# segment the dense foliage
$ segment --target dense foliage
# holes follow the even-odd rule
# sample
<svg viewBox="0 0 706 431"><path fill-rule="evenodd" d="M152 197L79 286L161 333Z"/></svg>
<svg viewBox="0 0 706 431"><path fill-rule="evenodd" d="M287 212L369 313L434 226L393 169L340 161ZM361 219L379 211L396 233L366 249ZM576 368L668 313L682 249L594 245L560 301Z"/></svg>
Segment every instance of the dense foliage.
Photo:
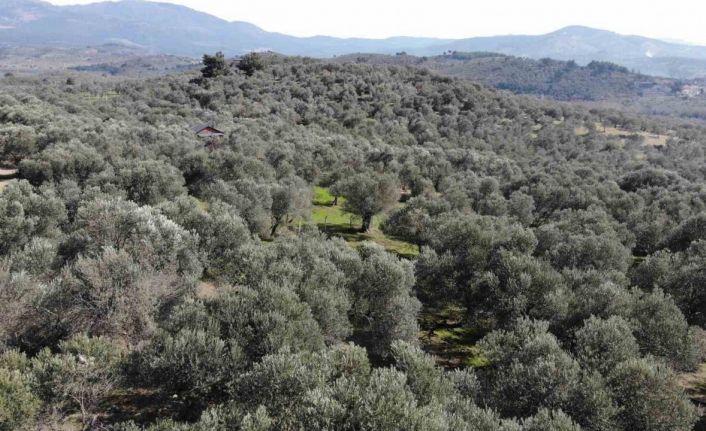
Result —
<svg viewBox="0 0 706 431"><path fill-rule="evenodd" d="M19 179L3 183L0 202L0 430L76 422L87 428L109 425L115 429L254 430L690 430L699 414L678 383L677 373L694 370L704 359L704 294L706 203L706 130L613 113L517 97L415 68L336 63L293 58L251 57L238 68L209 55L204 74L115 82L6 78L0 82L0 158L19 169ZM420 256L406 260L369 241L354 247L309 223L313 186L328 187L366 230L384 213L383 232L419 246ZM463 309L462 327L476 332L483 366L445 369L420 347L418 318L422 309ZM664 147L646 146L637 133L627 138L603 133L595 123L634 132L671 132L673 137ZM227 132L218 146L194 136L190 126L204 122Z"/></svg>
<svg viewBox="0 0 706 431"><path fill-rule="evenodd" d="M404 55L391 56L377 55L353 55L340 57L338 61L352 61L371 64L403 64L429 68L443 74L477 81L496 88L508 90L514 93L544 95L560 100L603 100L621 97L636 97L651 93L663 95L673 95L679 92L685 81L649 76L630 71L626 68L609 62L594 61L584 66L579 65L573 61L560 61L547 58L539 60L509 56L495 53L476 52L472 53L453 52L441 56L419 57Z"/></svg>
<svg viewBox="0 0 706 431"><path fill-rule="evenodd" d="M691 121L706 121L706 87L703 79L682 79L664 78L646 75L609 62L594 61L582 66L573 61L561 61L548 58L536 59L515 57L489 52L448 52L443 55L426 57L411 56L401 53L395 56L367 54L356 54L338 57L337 62L381 65L401 65L429 69L447 76L463 78L517 94L535 95L563 101L579 101L596 105L605 109L610 108L644 114L676 117Z"/></svg>

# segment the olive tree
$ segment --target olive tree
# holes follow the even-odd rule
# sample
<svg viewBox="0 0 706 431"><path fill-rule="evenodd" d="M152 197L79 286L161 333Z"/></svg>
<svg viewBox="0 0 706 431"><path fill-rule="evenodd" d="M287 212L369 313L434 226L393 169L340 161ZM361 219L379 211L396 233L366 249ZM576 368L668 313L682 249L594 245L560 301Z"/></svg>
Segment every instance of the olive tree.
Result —
<svg viewBox="0 0 706 431"><path fill-rule="evenodd" d="M123 250L119 251L107 246L98 257L79 257L77 261L63 271L59 290L55 292L58 312L68 331L72 333L87 333L91 335L103 335L138 340L143 339L156 330L155 319L163 307L188 291L188 284L180 280L174 273L150 271L134 261L132 257Z"/></svg>
<svg viewBox="0 0 706 431"><path fill-rule="evenodd" d="M362 224L361 229L364 233L370 229L373 216L382 211L390 208L398 201L400 194L400 189L398 181L396 177L390 174L379 175L379 174L362 173L343 180L337 187L347 199L344 205L346 210L358 215L362 218Z"/></svg>
<svg viewBox="0 0 706 431"><path fill-rule="evenodd" d="M288 181L282 181L271 191L272 199L272 226L270 236L274 237L278 228L284 223L287 223L299 217L303 217L311 206L312 194L310 187L302 180L298 178L294 178Z"/></svg>
<svg viewBox="0 0 706 431"><path fill-rule="evenodd" d="M237 65L238 69L244 72L248 76L252 76L256 72L264 69L264 63L262 57L257 53L250 53L243 56L239 61Z"/></svg>
<svg viewBox="0 0 706 431"><path fill-rule="evenodd" d="M605 374L613 369L620 363L626 360L639 357L639 347L628 322L616 315L604 320L593 316L584 322L584 326L575 332L577 356L582 365Z"/></svg>
<svg viewBox="0 0 706 431"><path fill-rule="evenodd" d="M75 230L64 241L62 245L64 256L68 259L74 259L80 254L88 256L99 256L105 247L112 247L119 251L126 251L140 266L160 271L173 271L190 276L200 276L202 269L195 236L151 207L147 206L141 207L134 203L117 199L96 199L85 203L78 209L74 226Z"/></svg>
<svg viewBox="0 0 706 431"><path fill-rule="evenodd" d="M215 55L210 55L204 54L203 59L203 64L204 66L201 70L202 76L205 78L211 78L228 75L230 72L227 62L223 53L218 51Z"/></svg>
<svg viewBox="0 0 706 431"><path fill-rule="evenodd" d="M364 346L368 347L372 353L385 356L389 354L392 343L397 340L416 342L418 329L416 317L421 307L420 302L413 296L414 274L412 264L400 259L384 250L381 246L365 242L359 249L362 261L362 268L353 288L354 300L351 312L359 332L356 335Z"/></svg>
<svg viewBox="0 0 706 431"><path fill-rule="evenodd" d="M116 176L121 187L125 189L129 199L141 205L154 205L164 200L172 200L185 192L183 176L175 167L157 160L137 160L128 162L116 172Z"/></svg>
<svg viewBox="0 0 706 431"><path fill-rule="evenodd" d="M96 425L99 404L109 395L119 382L121 375L121 363L123 356L121 349L105 338L90 338L86 336L79 336L59 344L59 354L53 354L46 348L32 360L32 372L36 380L37 390L44 400L58 406L65 412L79 411L84 427L89 428Z"/></svg>
<svg viewBox="0 0 706 431"><path fill-rule="evenodd" d="M566 352L561 347L557 339L547 331L549 326L543 322L521 319L508 331L503 330L491 332L479 344L492 364L486 372L486 382L485 395L490 403L498 409L503 416L516 417L528 417L537 413L540 408L557 409L566 409L571 403L573 392L578 387L580 376L580 365Z"/></svg>
<svg viewBox="0 0 706 431"><path fill-rule="evenodd" d="M32 429L35 425L34 420L39 409L40 405L40 401L33 392L30 385L31 381L30 377L17 370L11 370L0 366L0 431L12 431L26 429Z"/></svg>
<svg viewBox="0 0 706 431"><path fill-rule="evenodd" d="M696 408L686 396L683 390L679 385L672 370L664 364L647 359L631 359L617 365L610 375L610 383L616 400L621 409L619 416L620 423L623 429L664 430L691 430L697 419Z"/></svg>

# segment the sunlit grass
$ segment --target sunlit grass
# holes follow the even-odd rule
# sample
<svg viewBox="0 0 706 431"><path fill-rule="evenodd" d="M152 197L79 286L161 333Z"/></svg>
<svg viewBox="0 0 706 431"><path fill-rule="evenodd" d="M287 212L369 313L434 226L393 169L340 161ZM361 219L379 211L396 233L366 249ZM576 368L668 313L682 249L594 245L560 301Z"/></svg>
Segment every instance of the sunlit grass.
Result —
<svg viewBox="0 0 706 431"><path fill-rule="evenodd" d="M314 192L311 222L317 225L321 231L333 236L341 237L351 246L356 247L366 241L371 241L381 245L388 251L409 258L418 256L418 248L413 244L386 236L379 228L387 216L387 214L376 215L372 220L371 229L367 232L361 232L362 219L356 215L343 210L344 198L339 198L336 206L332 205L334 198L326 188L316 187Z"/></svg>
<svg viewBox="0 0 706 431"><path fill-rule="evenodd" d="M328 206L332 205L335 198L329 191L329 189L324 187L314 187L313 200L313 204L317 206ZM338 202L341 203L344 201L341 197Z"/></svg>
<svg viewBox="0 0 706 431"><path fill-rule="evenodd" d="M595 123L594 130L598 133L604 134L608 136L616 137L624 140L631 137L642 137L644 146L654 146L658 147L667 145L670 138L670 136L646 132L644 131L631 131L605 125L601 123ZM589 128L584 125L574 129L577 136L587 136L590 132Z"/></svg>

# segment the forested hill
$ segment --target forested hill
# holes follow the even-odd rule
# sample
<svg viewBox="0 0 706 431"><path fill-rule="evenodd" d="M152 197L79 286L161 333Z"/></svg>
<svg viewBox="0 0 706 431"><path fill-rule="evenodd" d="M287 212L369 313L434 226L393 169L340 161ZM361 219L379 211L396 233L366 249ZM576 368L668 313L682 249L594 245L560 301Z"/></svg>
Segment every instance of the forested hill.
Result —
<svg viewBox="0 0 706 431"><path fill-rule="evenodd" d="M153 54L144 49L116 44L109 44L94 47L68 48L36 47L20 48L6 48L0 47L0 75L29 75L68 74L72 71L92 73L99 75L145 77L198 69L201 61L190 58Z"/></svg>
<svg viewBox="0 0 706 431"><path fill-rule="evenodd" d="M683 94L684 87L689 82L674 79L653 77L633 72L624 67L611 63L594 61L585 66L579 66L575 62L546 59L537 60L484 52L472 53L455 52L446 55L427 57L419 57L402 54L392 56L368 54L354 54L338 57L338 61L374 64L407 65L428 68L444 75L474 80L496 88L508 90L515 93L547 96L559 100L578 100L589 101L612 100L620 98L651 96L678 96Z"/></svg>
<svg viewBox="0 0 706 431"><path fill-rule="evenodd" d="M249 430L689 430L698 422L699 367L705 359L706 294L702 287L706 256L706 133L705 129L514 95L416 68L249 55L230 68L222 57L206 57L202 76L191 73L144 80L112 80L4 77L0 82L0 167L15 179L0 181L0 429ZM223 140L203 141L190 127L205 123L225 132ZM401 257L386 250L394 239L419 251ZM376 242L357 240L365 233Z"/></svg>

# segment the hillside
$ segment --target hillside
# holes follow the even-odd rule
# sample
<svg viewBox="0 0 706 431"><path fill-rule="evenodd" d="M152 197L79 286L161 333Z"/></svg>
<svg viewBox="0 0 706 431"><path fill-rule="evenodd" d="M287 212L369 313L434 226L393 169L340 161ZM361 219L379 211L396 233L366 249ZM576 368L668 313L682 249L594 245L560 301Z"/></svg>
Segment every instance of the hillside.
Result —
<svg viewBox="0 0 706 431"><path fill-rule="evenodd" d="M690 430L700 421L702 364L706 356L706 296L702 287L706 250L706 129L675 122L514 95L418 68L253 55L234 67L210 57L206 77L195 71L146 79L106 79L82 73L69 83L64 76L4 77L0 82L0 166L18 177L0 183L0 422L7 429L217 430L367 429L372 430L637 430L659 423L663 429ZM190 127L205 122L225 132L223 139L203 140Z"/></svg>
<svg viewBox="0 0 706 431"><path fill-rule="evenodd" d="M486 85L520 94L530 94L551 97L558 100L574 100L593 101L650 95L673 96L680 94L685 83L674 79L652 77L632 72L626 68L615 64L594 61L585 66L580 66L576 63L549 59L535 60L487 52L467 53L455 52L447 55L426 57L418 57L407 55L397 55L393 56L356 54L338 57L336 61L375 64L405 65L430 69L444 75L462 78L480 82Z"/></svg>
<svg viewBox="0 0 706 431"><path fill-rule="evenodd" d="M466 53L454 52L442 56L420 57L408 55L353 54L336 58L336 62L378 65L394 65L428 69L447 76L463 78L517 94L522 94L553 98L557 100L585 102L589 105L628 111L644 114L702 121L706 120L706 83L702 80L681 80L643 75L614 64L594 61L585 66L570 62L547 59L536 60L509 56L495 53Z"/></svg>
<svg viewBox="0 0 706 431"><path fill-rule="evenodd" d="M288 55L329 57L357 52L391 54L404 51L415 55L438 55L448 51L469 52L475 51L496 52L514 56L538 59L547 57L562 60L573 60L584 66L594 60L613 62L645 74L678 78L706 77L706 47L676 44L637 36L626 36L607 31L574 26L544 35L530 36L499 36L455 40L426 38L400 37L379 40L355 38L345 39L321 36L303 38L265 31L250 23L228 21L175 4L136 0L96 3L79 6L54 6L40 0L8 0L0 4L0 46L19 47L51 47L72 48L116 43L140 47L152 53L196 57L205 52L222 51L232 56L254 51L268 50Z"/></svg>
<svg viewBox="0 0 706 431"><path fill-rule="evenodd" d="M703 77L704 66L706 65L706 47L676 44L638 36L625 36L609 31L577 26L570 26L545 35L531 36L502 36L470 39L455 41L442 47L447 51L472 52L477 51L501 53L514 56L527 57L536 59L549 58L568 61L573 60L584 66L594 60L612 62L649 75L683 78Z"/></svg>
<svg viewBox="0 0 706 431"><path fill-rule="evenodd" d="M69 75L71 71L78 72L92 72L100 75L144 77L172 73L179 73L199 66L200 62L191 58L160 54L152 54L141 48L116 44L110 44L92 47L74 48L43 47L0 48L0 74L45 75Z"/></svg>

